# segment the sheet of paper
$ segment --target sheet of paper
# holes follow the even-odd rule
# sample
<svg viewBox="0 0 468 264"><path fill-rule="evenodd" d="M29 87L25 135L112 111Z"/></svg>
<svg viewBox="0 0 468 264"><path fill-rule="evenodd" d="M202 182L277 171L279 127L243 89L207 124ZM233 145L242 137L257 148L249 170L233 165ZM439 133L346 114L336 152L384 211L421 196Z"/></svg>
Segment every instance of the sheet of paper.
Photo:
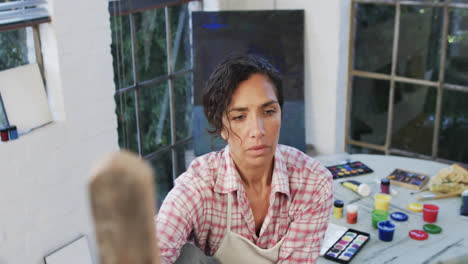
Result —
<svg viewBox="0 0 468 264"><path fill-rule="evenodd" d="M326 231L324 240L320 252L320 256L323 256L328 249L349 229L347 227L341 226L331 223L330 222Z"/></svg>
<svg viewBox="0 0 468 264"><path fill-rule="evenodd" d="M2 97L4 106L10 125L15 125L19 133L39 126L52 121L52 118L42 78L37 64L30 64L6 70L0 72L0 93Z"/></svg>
<svg viewBox="0 0 468 264"><path fill-rule="evenodd" d="M86 236L82 236L75 240L45 257L45 263L48 264L93 264L88 244L87 238Z"/></svg>

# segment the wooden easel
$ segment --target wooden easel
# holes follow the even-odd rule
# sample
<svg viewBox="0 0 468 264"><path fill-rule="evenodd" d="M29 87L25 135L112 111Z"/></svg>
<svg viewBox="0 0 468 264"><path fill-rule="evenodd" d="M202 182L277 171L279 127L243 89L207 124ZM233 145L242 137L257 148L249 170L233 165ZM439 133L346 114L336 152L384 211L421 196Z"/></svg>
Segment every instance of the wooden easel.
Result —
<svg viewBox="0 0 468 264"><path fill-rule="evenodd" d="M136 155L129 152L120 152L111 155L100 161L92 172L89 187L90 199L96 234L99 253L100 264L159 264L159 250L157 244L154 219L155 213L155 200L154 195L153 172L150 166Z"/></svg>

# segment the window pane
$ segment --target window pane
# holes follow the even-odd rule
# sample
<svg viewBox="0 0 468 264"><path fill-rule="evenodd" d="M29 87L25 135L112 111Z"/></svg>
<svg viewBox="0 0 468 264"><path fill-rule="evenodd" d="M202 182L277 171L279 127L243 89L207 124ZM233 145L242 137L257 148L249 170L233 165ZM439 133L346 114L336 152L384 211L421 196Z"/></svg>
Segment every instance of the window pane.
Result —
<svg viewBox="0 0 468 264"><path fill-rule="evenodd" d="M449 29L447 39L447 46L445 74L445 82L455 84L468 86L468 13L468 9L453 9L450 13Z"/></svg>
<svg viewBox="0 0 468 264"><path fill-rule="evenodd" d="M430 80L434 81L438 81L439 71L443 18L443 8L435 8L415 6L401 6L400 29L398 52L397 75L406 77Z"/></svg>
<svg viewBox="0 0 468 264"><path fill-rule="evenodd" d="M379 145L383 145L385 143L388 115L389 91L389 81L364 78L358 77L354 77L352 87L351 110L351 118L350 135L351 139Z"/></svg>
<svg viewBox="0 0 468 264"><path fill-rule="evenodd" d="M27 64L29 63L28 55L28 51L27 34L26 28L22 28L14 30L0 32L0 70L3 70ZM34 53L33 45L30 52Z"/></svg>
<svg viewBox="0 0 468 264"><path fill-rule="evenodd" d="M167 74L166 26L165 19L165 12L164 8L160 8L141 12L135 14L135 19L137 50L137 65L139 77L139 81L144 81L156 78L156 77Z"/></svg>
<svg viewBox="0 0 468 264"><path fill-rule="evenodd" d="M168 89L167 82L162 82L157 84L140 88L140 106L141 116L140 116L142 139L142 152L144 156L157 150L161 147L166 146L171 144L170 115L169 93Z"/></svg>
<svg viewBox="0 0 468 264"><path fill-rule="evenodd" d="M4 109L3 101L0 94L0 129L6 128L9 125L7 121L6 112L5 113Z"/></svg>
<svg viewBox="0 0 468 264"><path fill-rule="evenodd" d="M440 130L438 148L438 156L445 159L467 163L468 163L468 104L468 93L464 92L448 90L444 90L442 100L442 106Z"/></svg>
<svg viewBox="0 0 468 264"><path fill-rule="evenodd" d="M392 148L418 153L430 156L432 153L432 145L434 124L437 92L437 88L401 83L396 83L394 98L393 118L392 129Z"/></svg>
<svg viewBox="0 0 468 264"><path fill-rule="evenodd" d="M187 170L190 164L195 158L194 150L193 145L193 140L190 140L190 141L184 144L179 146L176 148L177 162L177 173L176 177L180 176L183 173Z"/></svg>
<svg viewBox="0 0 468 264"><path fill-rule="evenodd" d="M350 154L377 154L384 155L385 153L381 151L373 149L357 146L349 144L347 147L347 152Z"/></svg>
<svg viewBox="0 0 468 264"><path fill-rule="evenodd" d="M125 16L119 16L111 17L111 27L112 39L111 50L113 58L114 80L116 85L116 89L127 87L134 84L133 72L132 49L132 44L130 26L129 16L127 15Z"/></svg>
<svg viewBox="0 0 468 264"><path fill-rule="evenodd" d="M164 199L167 195L169 191L173 188L172 167L172 159L171 150L167 151L162 153L150 160L152 166L155 174L155 182L156 192L155 196L157 200L156 203L159 209Z"/></svg>
<svg viewBox="0 0 468 264"><path fill-rule="evenodd" d="M391 5L365 4L356 4L356 11L354 45L354 53L353 68L358 70L389 74L391 73L392 52L394 32L395 12L395 6Z"/></svg>
<svg viewBox="0 0 468 264"><path fill-rule="evenodd" d="M138 142L137 127L135 105L135 96L134 91L129 91L115 96L116 106L116 112L118 120L118 139L120 148L130 150L138 153Z"/></svg>
<svg viewBox="0 0 468 264"><path fill-rule="evenodd" d="M188 8L187 3L183 5L178 5L169 7L170 13L171 34L172 62L173 72L175 72L186 69L191 68L191 56L190 39L189 16Z"/></svg>
<svg viewBox="0 0 468 264"><path fill-rule="evenodd" d="M181 140L186 138L192 136L192 127L193 122L192 118L193 104L193 98L192 94L193 88L193 81L192 74L190 73L180 77L176 78L174 81L175 106L176 124L176 141Z"/></svg>

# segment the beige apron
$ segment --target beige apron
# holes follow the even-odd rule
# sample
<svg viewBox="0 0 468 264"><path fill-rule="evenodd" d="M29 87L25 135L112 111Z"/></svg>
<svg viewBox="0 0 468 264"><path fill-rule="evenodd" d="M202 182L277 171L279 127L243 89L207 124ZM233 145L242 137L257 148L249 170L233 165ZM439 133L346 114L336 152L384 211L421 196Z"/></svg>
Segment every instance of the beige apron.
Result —
<svg viewBox="0 0 468 264"><path fill-rule="evenodd" d="M231 231L231 215L232 193L228 193L227 225L226 231L220 246L213 257L222 264L232 264L245 263L266 264L275 263L278 261L280 248L284 240L285 236L273 247L269 249L262 249L247 239Z"/></svg>

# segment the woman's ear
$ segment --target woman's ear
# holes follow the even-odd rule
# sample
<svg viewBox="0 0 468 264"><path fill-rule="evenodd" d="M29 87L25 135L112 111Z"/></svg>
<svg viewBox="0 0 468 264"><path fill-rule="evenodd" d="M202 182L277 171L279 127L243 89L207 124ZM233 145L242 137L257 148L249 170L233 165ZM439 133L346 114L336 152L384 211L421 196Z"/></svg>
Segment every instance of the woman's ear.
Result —
<svg viewBox="0 0 468 264"><path fill-rule="evenodd" d="M221 136L224 141L227 141L227 138L225 130L223 129L221 132Z"/></svg>

